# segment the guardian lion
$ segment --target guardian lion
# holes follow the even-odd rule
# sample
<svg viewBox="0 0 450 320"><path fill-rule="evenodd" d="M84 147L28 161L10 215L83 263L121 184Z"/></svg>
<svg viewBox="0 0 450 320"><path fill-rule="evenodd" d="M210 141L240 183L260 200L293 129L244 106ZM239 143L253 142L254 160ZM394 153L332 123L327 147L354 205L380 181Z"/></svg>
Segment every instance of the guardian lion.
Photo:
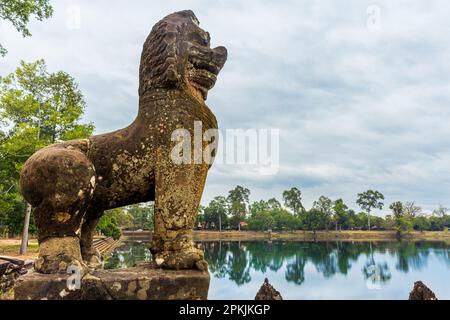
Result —
<svg viewBox="0 0 450 320"><path fill-rule="evenodd" d="M194 121L201 121L203 131L217 128L216 118L205 103L208 91L214 86L218 75L227 59L227 51L224 47L210 48L210 35L199 27L199 22L192 11L182 11L168 15L154 26L144 44L141 58L139 74L139 108L137 117L128 127L114 132L55 144L39 150L27 160L21 172L20 185L23 196L35 209L34 214L38 230L39 256L35 263L35 269L42 273L54 273L65 272L70 264L84 267L98 263L100 258L91 245L97 224L105 210L148 201L155 201L154 232L151 248L156 265L169 269L208 269L202 251L194 247L192 231L210 163L199 163L177 164L171 159L171 152L175 144L171 136L174 130L182 128L194 132Z"/></svg>

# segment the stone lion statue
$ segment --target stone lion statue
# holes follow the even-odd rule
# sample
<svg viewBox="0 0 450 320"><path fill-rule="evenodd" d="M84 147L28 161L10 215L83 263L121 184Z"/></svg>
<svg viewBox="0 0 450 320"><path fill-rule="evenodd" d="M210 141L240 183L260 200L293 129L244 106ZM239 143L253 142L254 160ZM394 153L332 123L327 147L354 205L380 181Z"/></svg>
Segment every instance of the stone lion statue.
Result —
<svg viewBox="0 0 450 320"><path fill-rule="evenodd" d="M170 155L175 143L171 138L172 132L180 127L193 132L195 121L201 121L203 132L217 127L216 118L205 103L208 91L214 86L217 76L227 59L227 51L224 47L210 48L210 35L199 27L199 22L192 11L182 11L168 15L154 26L144 44L141 58L139 74L139 110L136 119L126 128L110 133L55 144L39 150L27 160L21 172L20 185L23 196L35 209L34 214L38 230L39 256L35 263L35 269L42 273L66 272L68 265L88 266L99 262L98 253L94 252L92 242L97 223L105 210L142 202L155 201L154 233L151 246L154 260L159 267L171 269L208 269L201 250L195 248L192 238L192 231L210 163L174 164Z"/></svg>

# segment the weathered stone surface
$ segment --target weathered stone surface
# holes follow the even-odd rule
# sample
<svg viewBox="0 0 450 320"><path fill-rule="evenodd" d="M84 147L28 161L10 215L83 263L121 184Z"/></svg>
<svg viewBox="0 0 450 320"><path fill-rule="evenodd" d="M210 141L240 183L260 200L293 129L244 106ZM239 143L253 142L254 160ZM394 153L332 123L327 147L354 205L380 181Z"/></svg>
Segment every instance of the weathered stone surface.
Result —
<svg viewBox="0 0 450 320"><path fill-rule="evenodd" d="M255 300L283 300L281 295L269 282L267 278L266 277L263 284L261 287L255 297Z"/></svg>
<svg viewBox="0 0 450 320"><path fill-rule="evenodd" d="M139 112L134 122L124 129L83 139L68 141L52 145L38 151L27 160L21 173L20 184L22 193L27 201L35 208L34 214L38 231L38 239L42 250L35 266L36 270L42 273L61 273L68 262L81 265L97 261L91 244L97 223L105 210L142 202L155 201L155 227L151 249L156 262L160 267L171 269L208 268L201 251L195 248L192 239L192 230L209 168L218 142L218 135L206 140L204 134L218 127L215 116L205 103L208 91L212 88L227 58L227 51L224 47L210 48L210 35L199 27L199 22L192 11L186 10L168 15L154 26L143 46L139 75ZM184 163L173 162L173 149L181 144L173 139L173 132L181 129L189 133L190 137L184 141L191 149L183 154ZM210 153L208 160L198 158L208 146ZM200 139L200 147L196 145L195 131Z"/></svg>
<svg viewBox="0 0 450 320"><path fill-rule="evenodd" d="M72 291L68 290L67 281L70 274L44 274L36 272L32 272L19 278L16 283L14 290L15 300L76 300L80 299L89 300L168 300L172 299L181 300L207 300L210 278L208 272L196 270L164 270L154 268L150 265L142 265L134 268L111 270L97 270L83 275L80 289Z"/></svg>
<svg viewBox="0 0 450 320"><path fill-rule="evenodd" d="M437 300L437 299L434 293L421 281L418 281L414 283L414 286L412 291L411 291L409 296L409 300Z"/></svg>
<svg viewBox="0 0 450 320"><path fill-rule="evenodd" d="M5 292L12 288L15 282L18 278L20 276L27 273L31 265L31 261L22 261L14 258L4 257L0 257L0 294Z"/></svg>

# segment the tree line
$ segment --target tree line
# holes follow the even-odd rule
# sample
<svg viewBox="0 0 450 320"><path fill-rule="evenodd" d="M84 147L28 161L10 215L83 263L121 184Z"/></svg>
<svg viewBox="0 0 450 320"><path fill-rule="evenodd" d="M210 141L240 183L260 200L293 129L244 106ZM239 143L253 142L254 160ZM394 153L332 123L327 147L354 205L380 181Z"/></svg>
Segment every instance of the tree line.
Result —
<svg viewBox="0 0 450 320"><path fill-rule="evenodd" d="M431 214L426 214L421 207L414 202L404 202L396 201L388 206L392 213L383 217L371 215L375 209L381 210L384 206L384 196L381 192L374 190L368 190L358 194L356 204L361 208L360 212L350 209L343 199L333 200L325 196L320 196L307 211L302 203L302 194L299 188L294 187L282 193L283 205L277 198L249 203L250 190L238 185L234 189L230 190L227 197L221 196L214 197L206 207L200 207L197 219L197 228L212 230L235 229L239 230L243 228L250 230L264 231L271 230L283 231L298 230L308 230L312 231L323 230L395 230L399 234L414 230L425 231L439 231L450 226L450 220L449 209L439 205Z"/></svg>

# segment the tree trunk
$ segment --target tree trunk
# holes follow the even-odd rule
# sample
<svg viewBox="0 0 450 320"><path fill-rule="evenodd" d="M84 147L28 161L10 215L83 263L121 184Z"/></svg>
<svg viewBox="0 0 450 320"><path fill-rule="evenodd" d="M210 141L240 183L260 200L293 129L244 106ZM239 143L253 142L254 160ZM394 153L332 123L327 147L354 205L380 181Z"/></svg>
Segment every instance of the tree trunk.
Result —
<svg viewBox="0 0 450 320"><path fill-rule="evenodd" d="M219 213L219 230L221 233L222 229L221 214L220 215Z"/></svg>
<svg viewBox="0 0 450 320"><path fill-rule="evenodd" d="M28 232L30 219L31 211L32 208L30 204L27 203L25 215L23 228L21 245L19 254L22 255L26 254L27 250L28 242L28 236L29 236Z"/></svg>
<svg viewBox="0 0 450 320"><path fill-rule="evenodd" d="M370 219L370 211L368 211L368 230L370 231L371 230Z"/></svg>

